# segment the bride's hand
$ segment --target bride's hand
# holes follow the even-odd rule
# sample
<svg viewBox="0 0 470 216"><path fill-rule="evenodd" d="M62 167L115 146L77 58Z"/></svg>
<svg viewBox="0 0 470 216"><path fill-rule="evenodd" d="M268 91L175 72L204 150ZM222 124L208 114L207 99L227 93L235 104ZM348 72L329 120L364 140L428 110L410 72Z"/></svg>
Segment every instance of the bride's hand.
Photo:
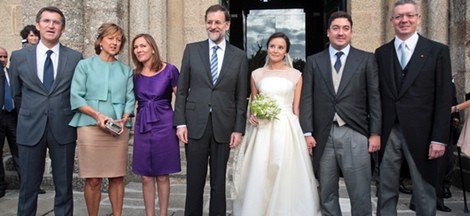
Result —
<svg viewBox="0 0 470 216"><path fill-rule="evenodd" d="M256 115L255 117L252 113L249 117L249 123L254 126L258 125L258 121L256 117Z"/></svg>

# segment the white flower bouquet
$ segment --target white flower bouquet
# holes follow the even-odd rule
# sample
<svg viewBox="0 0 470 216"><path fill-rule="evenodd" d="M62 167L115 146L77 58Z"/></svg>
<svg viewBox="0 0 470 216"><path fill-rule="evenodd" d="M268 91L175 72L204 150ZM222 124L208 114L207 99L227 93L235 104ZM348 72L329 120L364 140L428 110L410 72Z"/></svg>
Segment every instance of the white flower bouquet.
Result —
<svg viewBox="0 0 470 216"><path fill-rule="evenodd" d="M259 119L263 119L270 120L277 119L278 114L282 111L281 110L275 100L274 100L263 94L258 94L249 104L250 109L252 114Z"/></svg>

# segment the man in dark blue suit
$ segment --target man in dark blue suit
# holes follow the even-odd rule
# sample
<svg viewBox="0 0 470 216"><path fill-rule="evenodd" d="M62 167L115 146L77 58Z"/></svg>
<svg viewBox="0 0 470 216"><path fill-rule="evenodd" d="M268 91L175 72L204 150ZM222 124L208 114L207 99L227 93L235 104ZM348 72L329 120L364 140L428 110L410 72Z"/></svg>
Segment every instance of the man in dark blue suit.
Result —
<svg viewBox="0 0 470 216"><path fill-rule="evenodd" d="M55 7L45 7L38 12L36 18L36 28L40 31L41 39L37 45L21 49L12 53L10 71L12 78L13 93L15 104L18 110L17 140L19 152L21 180L18 208L18 215L36 215L38 190L43 176L46 152L48 148L53 168L52 172L55 189L54 215L73 215L73 207L72 178L76 140L76 129L67 125L73 116L70 105L70 87L75 67L82 57L80 53L64 46L58 42L65 29L65 17L61 10Z"/></svg>
<svg viewBox="0 0 470 216"><path fill-rule="evenodd" d="M8 53L6 49L0 46L0 105L1 109L0 114L0 150L2 150L4 145L5 138L7 139L9 147L12 157L14 166L15 166L19 177L18 154L18 148L16 142L16 131L17 113L14 107L11 93L9 72L7 67L8 61ZM7 184L5 178L5 172L3 164L3 154L0 154L0 197L4 197Z"/></svg>

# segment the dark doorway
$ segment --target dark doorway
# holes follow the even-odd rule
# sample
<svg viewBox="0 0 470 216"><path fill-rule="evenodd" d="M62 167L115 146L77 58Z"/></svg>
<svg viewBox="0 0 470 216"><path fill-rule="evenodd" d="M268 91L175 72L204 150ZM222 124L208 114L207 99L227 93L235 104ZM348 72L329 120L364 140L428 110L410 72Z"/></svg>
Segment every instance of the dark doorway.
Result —
<svg viewBox="0 0 470 216"><path fill-rule="evenodd" d="M305 60L307 56L323 50L327 44L326 29L327 19L332 12L340 10L346 11L346 0L255 0L223 0L222 4L229 8L231 15L231 24L229 37L230 43L250 53L254 44L261 44L264 48L266 40L269 35L264 35L258 36L254 39L247 36L249 24L250 15L253 15L251 20L262 19L266 19L266 28L270 28L274 25L283 26L287 25L283 17L279 18L282 24L278 20L275 25L270 23L276 22L269 18L279 14L284 15L293 13L296 17L302 16L296 26L302 25L302 29L293 29L289 26L292 29L285 29L287 32L300 31L304 40L298 48L304 50L296 52L302 53L302 59Z"/></svg>

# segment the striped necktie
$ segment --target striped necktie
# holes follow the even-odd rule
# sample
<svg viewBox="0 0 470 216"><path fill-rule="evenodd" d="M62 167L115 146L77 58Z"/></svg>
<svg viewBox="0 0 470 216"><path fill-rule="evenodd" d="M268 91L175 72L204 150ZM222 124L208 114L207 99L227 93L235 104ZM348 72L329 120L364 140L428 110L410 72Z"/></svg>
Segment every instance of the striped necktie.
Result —
<svg viewBox="0 0 470 216"><path fill-rule="evenodd" d="M213 50L211 57L210 65L212 81L214 85L216 83L218 76L218 60L217 51L219 48L219 46L215 46L211 49Z"/></svg>

